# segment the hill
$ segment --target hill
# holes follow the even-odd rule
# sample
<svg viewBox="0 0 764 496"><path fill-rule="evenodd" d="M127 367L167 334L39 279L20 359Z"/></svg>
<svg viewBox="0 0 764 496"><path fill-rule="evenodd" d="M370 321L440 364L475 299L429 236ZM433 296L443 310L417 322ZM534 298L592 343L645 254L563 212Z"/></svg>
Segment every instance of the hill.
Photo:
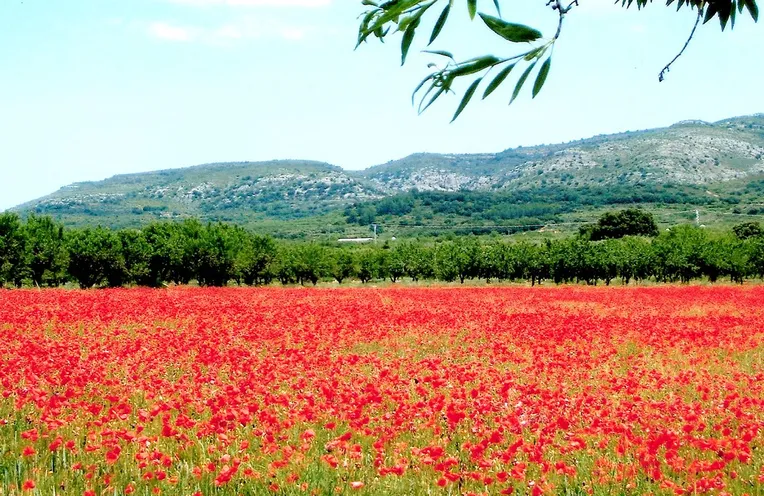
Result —
<svg viewBox="0 0 764 496"><path fill-rule="evenodd" d="M49 196L22 205L14 209L22 212L31 211L56 217L68 224L84 224L96 222L120 226L135 225L155 219L176 219L190 217L239 221L250 223L269 218L292 219L320 215L347 203L382 198L383 194L337 166L311 161L272 161L212 164L184 168L115 176L104 181L76 183L62 188Z"/></svg>
<svg viewBox="0 0 764 496"><path fill-rule="evenodd" d="M596 184L714 184L764 173L764 113L751 116L729 119L713 124L697 121L686 121L667 128L600 136L570 143L516 148L494 154L458 155L419 154L368 169L361 174L385 193L416 189L421 190L461 190L519 189L555 184L575 187Z"/></svg>
<svg viewBox="0 0 764 496"><path fill-rule="evenodd" d="M565 220L565 215L605 205L623 204L716 206L732 213L746 213L764 197L764 113L715 122L685 121L666 128L599 136L568 143L515 148L496 153L463 155L418 154L360 171L348 171L326 163L300 160L211 164L146 173L115 176L103 181L71 184L48 196L15 207L16 211L51 215L70 225L102 224L119 227L140 225L158 219L180 219L189 217L236 222L278 232L333 227L334 232L347 232L347 226L363 226L380 218L393 225L450 226L468 223L532 225Z"/></svg>

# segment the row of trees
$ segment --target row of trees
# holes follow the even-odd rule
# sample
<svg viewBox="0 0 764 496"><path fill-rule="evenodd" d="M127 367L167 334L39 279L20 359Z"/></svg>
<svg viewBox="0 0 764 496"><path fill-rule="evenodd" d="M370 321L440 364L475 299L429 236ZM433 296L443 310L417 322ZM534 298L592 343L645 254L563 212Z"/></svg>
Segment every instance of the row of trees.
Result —
<svg viewBox="0 0 764 496"><path fill-rule="evenodd" d="M206 286L220 286L229 284L262 285L278 281L284 284L316 284L320 281L357 279L364 283L376 280L398 281L405 278L415 281L433 279L449 282L476 279L506 281L607 284L619 278L624 284L650 279L660 282L686 282L704 277L712 282L724 278L741 283L747 278L764 276L764 235L758 223L741 225L728 234L713 234L692 226L677 226L652 238L632 236L596 241L592 233L608 224L602 222L569 239L536 243L462 237L436 243L413 242L351 247L314 243L278 243L270 237L254 234L236 226L224 224L205 224L192 220L179 223L154 223L140 230L111 230L104 228L66 229L48 217L31 216L23 222L14 214L1 214L0 219L0 286L57 286L71 282L84 288L135 285L158 287L169 283L187 284L193 281Z"/></svg>
<svg viewBox="0 0 764 496"><path fill-rule="evenodd" d="M537 244L525 242L516 243L497 240L485 243L475 238L460 238L431 246L409 243L405 243L388 250L367 250L359 253L359 277L362 281L386 278L393 282L404 277L414 279L436 279L448 282L476 279L507 281L527 281L534 285L549 280L558 284L565 283L609 284L618 278L624 284L651 279L660 282L687 282L706 277L711 283L727 276L733 282L742 283L747 277L764 277L764 237L759 236L741 239L729 234L713 238L704 230L691 226L677 226L653 239L632 236L595 242L582 236Z"/></svg>

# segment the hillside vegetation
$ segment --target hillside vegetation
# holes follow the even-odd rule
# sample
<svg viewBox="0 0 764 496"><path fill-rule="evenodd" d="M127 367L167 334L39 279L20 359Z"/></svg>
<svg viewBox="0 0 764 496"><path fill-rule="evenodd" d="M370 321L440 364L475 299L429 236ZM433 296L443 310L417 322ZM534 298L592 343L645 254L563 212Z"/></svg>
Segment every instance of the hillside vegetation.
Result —
<svg viewBox="0 0 764 496"><path fill-rule="evenodd" d="M49 215L69 226L102 225L113 227L141 226L156 220L199 218L205 220L234 222L277 235L296 236L306 233L353 235L367 233L369 224L376 222L409 234L412 228L465 230L471 232L538 229L553 223L588 220L604 208L617 205L642 205L660 214L700 207L722 214L756 214L764 197L764 113L714 122L686 121L667 128L600 136L569 143L516 148L493 154L456 155L418 154L360 171L349 171L324 163L300 160L215 164L113 177L102 181L71 184L48 196L17 207L15 212Z"/></svg>

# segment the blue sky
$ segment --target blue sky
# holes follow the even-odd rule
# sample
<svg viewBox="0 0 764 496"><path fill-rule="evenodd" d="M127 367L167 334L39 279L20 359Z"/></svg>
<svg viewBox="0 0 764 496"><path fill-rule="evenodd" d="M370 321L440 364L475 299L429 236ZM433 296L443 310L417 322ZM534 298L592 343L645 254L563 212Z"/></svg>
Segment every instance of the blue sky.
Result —
<svg viewBox="0 0 764 496"><path fill-rule="evenodd" d="M399 68L399 39L384 45L372 43L353 51L358 17L363 8L358 0L2 0L0 10L0 210L39 197L74 181L97 180L117 174L224 161L313 158L356 170L422 151L452 153L493 152L516 146L566 141L598 134L663 126L685 119L713 120L764 111L763 75L764 29L745 16L732 31L721 33L715 20L700 29L693 43L663 83L658 83L657 74L682 46L696 17L689 9L678 13L659 2L641 11L621 9L604 0L584 0L568 16L546 86L534 101L526 93L508 108L511 83L484 102L476 102L453 124L448 124L459 98L446 98L418 117L409 97L433 58L413 50L405 68ZM453 50L459 59L486 53L513 55L516 48L495 38L478 22L469 23L464 0L457 3L452 22L434 48ZM556 16L540 0L503 2L505 18L534 26L550 37L556 26ZM480 0L479 8L490 13L492 1ZM413 49L423 49L421 38Z"/></svg>

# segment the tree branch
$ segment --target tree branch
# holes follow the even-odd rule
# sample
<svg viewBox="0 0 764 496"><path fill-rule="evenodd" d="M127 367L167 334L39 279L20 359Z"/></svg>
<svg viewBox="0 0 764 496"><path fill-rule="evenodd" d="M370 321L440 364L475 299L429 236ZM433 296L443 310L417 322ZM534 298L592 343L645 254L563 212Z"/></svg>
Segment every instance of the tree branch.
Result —
<svg viewBox="0 0 764 496"><path fill-rule="evenodd" d="M693 38L697 28L702 18L703 14L703 9L698 6L698 15L696 21L692 30L689 37L681 50L662 70L659 75L659 82L663 82L665 79L665 74L670 72L670 68L673 63L682 55L687 48Z"/></svg>
<svg viewBox="0 0 764 496"><path fill-rule="evenodd" d="M557 29L553 41L555 41L560 37L564 17L573 7L579 5L578 0L574 0L565 7L563 5L561 0L549 0L546 6L551 6L552 9L558 11L559 15L559 20Z"/></svg>

